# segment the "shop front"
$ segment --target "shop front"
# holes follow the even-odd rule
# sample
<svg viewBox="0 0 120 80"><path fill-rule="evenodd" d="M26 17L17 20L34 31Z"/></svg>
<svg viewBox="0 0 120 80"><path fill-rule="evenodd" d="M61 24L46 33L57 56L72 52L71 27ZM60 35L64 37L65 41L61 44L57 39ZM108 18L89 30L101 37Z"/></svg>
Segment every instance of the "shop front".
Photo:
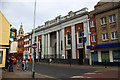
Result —
<svg viewBox="0 0 120 80"><path fill-rule="evenodd" d="M107 62L107 65L115 65L116 66L117 65L118 67L120 60L120 49L119 51L120 47L120 43L112 43L108 44L104 44L100 45L88 46L86 47L94 51L90 52L90 59L91 63L90 61L91 65L105 65Z"/></svg>

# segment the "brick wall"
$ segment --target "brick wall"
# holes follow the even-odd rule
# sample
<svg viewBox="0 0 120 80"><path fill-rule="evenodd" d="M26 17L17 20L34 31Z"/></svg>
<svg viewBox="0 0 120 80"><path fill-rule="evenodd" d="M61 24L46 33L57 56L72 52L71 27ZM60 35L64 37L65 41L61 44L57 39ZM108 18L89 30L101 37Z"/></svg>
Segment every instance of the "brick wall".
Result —
<svg viewBox="0 0 120 80"><path fill-rule="evenodd" d="M117 31L119 34L120 37L120 30L119 32L120 28L120 19L119 21L120 17L120 9L118 8L113 10L109 10L109 9L116 7L117 4L118 6L118 3L113 3L115 4L111 3L106 3L104 4L100 6L100 5L96 7L95 6L95 11L96 13L101 12L103 13L95 15L96 23L97 29L96 27L97 31L97 34L98 44L113 43L120 41L120 38L116 39L117 40L112 40L111 37L111 32ZM116 16L116 22L112 23L109 22L109 16L112 15L115 14ZM102 40L102 34L104 33L108 33L109 40L105 41ZM106 17L107 19L107 24L103 25L101 25L101 21L99 20L103 17ZM105 12L103 11L108 9L108 11ZM114 4L115 6L113 6Z"/></svg>

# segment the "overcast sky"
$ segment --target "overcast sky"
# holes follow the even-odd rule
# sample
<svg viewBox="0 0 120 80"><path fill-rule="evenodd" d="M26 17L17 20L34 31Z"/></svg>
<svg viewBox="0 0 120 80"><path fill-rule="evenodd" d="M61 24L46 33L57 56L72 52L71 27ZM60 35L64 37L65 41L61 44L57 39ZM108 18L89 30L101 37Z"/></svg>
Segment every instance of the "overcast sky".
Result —
<svg viewBox="0 0 120 80"><path fill-rule="evenodd" d="M99 0L83 0L85 1L81 0L36 0L37 1L36 8L36 26L34 27L37 27L44 24L44 22L49 21L47 20L51 20L60 15L64 16L68 14L69 11L74 11L72 12L80 10L82 8L86 7L90 10L88 11L94 10L94 5L96 5ZM0 0L0 7L1 7L0 9L12 26L13 27L17 28L18 31L21 23L22 21L24 32L27 33L25 32L30 32L33 28L33 21L34 17L33 19L34 13L34 2L35 0Z"/></svg>

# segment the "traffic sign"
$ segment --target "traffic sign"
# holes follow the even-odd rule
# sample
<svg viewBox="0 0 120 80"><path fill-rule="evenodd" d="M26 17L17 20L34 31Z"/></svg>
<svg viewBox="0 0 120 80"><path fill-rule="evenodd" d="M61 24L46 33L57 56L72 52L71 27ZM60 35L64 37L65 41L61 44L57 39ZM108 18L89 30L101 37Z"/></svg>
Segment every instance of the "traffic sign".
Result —
<svg viewBox="0 0 120 80"><path fill-rule="evenodd" d="M32 44L32 48L35 49L37 48L37 45L36 44Z"/></svg>

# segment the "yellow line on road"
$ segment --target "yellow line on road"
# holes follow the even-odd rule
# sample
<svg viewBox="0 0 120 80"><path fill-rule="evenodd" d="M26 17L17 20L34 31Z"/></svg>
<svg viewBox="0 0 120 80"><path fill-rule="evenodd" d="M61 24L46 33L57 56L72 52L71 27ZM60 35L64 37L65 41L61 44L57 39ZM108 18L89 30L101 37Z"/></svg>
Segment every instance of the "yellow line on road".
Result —
<svg viewBox="0 0 120 80"><path fill-rule="evenodd" d="M57 79L55 77L49 76L43 74L35 73L35 74L46 77L47 78Z"/></svg>

